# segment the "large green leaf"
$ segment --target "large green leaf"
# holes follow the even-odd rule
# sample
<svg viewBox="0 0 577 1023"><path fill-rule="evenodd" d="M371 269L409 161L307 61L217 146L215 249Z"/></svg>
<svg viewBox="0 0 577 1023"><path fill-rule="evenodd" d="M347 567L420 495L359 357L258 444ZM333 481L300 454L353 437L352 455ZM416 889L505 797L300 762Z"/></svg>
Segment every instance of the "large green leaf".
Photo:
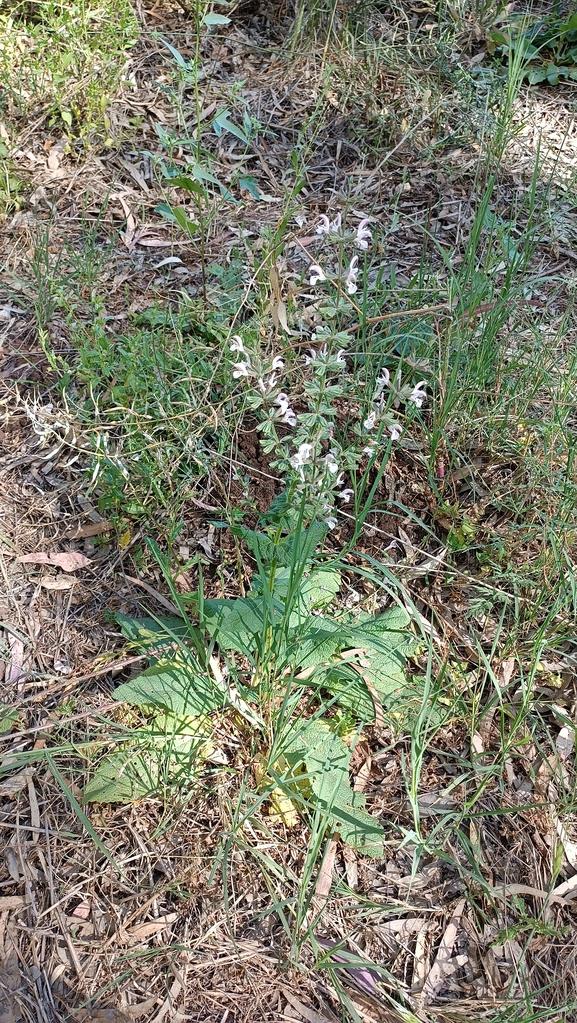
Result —
<svg viewBox="0 0 577 1023"><path fill-rule="evenodd" d="M187 625L182 618L175 616L167 616L156 620L150 617L136 618L131 618L118 613L116 619L120 626L123 636L128 640L144 649L160 645L164 642L170 642L174 636L181 640L186 640L188 633Z"/></svg>
<svg viewBox="0 0 577 1023"><path fill-rule="evenodd" d="M159 759L148 753L126 751L104 758L85 788L82 802L117 803L123 804L151 797L158 789L160 772Z"/></svg>
<svg viewBox="0 0 577 1023"><path fill-rule="evenodd" d="M142 707L152 706L166 709L177 715L197 715L204 714L223 705L223 694L219 693L209 676L196 671L182 659L177 657L171 660L160 660L152 667L143 672L134 679L120 685L113 693L116 699Z"/></svg>
<svg viewBox="0 0 577 1023"><path fill-rule="evenodd" d="M363 649L367 654L363 659L363 670L370 679L381 696L386 697L398 691L406 685L404 669L407 658L415 647L415 638L406 630L410 619L408 614L403 608L393 607L377 617L366 619L351 629L349 635L351 647Z"/></svg>
<svg viewBox="0 0 577 1023"><path fill-rule="evenodd" d="M234 600L218 599L206 600L203 605L204 623L209 632L223 650L233 650L245 653L254 652L258 647L267 626L273 626L281 621L284 611L284 605L278 601L272 601L273 620L269 621L269 615L261 598L246 597Z"/></svg>
<svg viewBox="0 0 577 1023"><path fill-rule="evenodd" d="M231 531L242 539L254 555L264 564L270 564L275 561L278 565L288 567L294 565L307 566L311 561L316 549L322 541L329 528L323 523L314 522L309 528L292 534L276 543L267 534L255 531L243 526L232 526Z"/></svg>
<svg viewBox="0 0 577 1023"><path fill-rule="evenodd" d="M383 842L384 835L381 827L365 809L365 796L361 793L355 793L350 787L348 779L350 751L344 742L322 721L314 720L295 730L289 737L283 754L296 773L304 768L307 782L310 787L312 804L326 815L327 825L339 833L344 842L372 857L382 857L384 851Z"/></svg>
<svg viewBox="0 0 577 1023"><path fill-rule="evenodd" d="M137 743L127 744L121 751L104 757L84 791L83 802L96 802L125 803L145 799L157 793L159 789L178 785L180 789L191 779L204 762L210 742L212 723L207 716L185 716L162 710L157 713L152 724L140 732Z"/></svg>

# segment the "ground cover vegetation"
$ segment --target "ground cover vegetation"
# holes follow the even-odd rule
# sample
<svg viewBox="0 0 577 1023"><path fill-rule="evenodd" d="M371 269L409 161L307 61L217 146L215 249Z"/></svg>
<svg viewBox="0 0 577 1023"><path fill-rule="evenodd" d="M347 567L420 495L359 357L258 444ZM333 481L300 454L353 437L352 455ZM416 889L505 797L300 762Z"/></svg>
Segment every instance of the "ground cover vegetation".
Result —
<svg viewBox="0 0 577 1023"><path fill-rule="evenodd" d="M577 11L573 4L311 2L307 3L0 2L0 476L0 682L0 1020L380 1021L489 1019L493 1023L575 1018L577 848L575 832L575 393L576 171L575 98Z"/></svg>

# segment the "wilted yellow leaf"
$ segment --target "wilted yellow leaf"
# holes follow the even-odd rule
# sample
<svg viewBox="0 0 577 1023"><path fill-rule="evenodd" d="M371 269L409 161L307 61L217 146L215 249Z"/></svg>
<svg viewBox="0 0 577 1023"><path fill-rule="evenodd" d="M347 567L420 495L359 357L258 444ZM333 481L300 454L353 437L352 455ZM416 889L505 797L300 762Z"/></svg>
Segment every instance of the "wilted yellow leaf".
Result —
<svg viewBox="0 0 577 1023"><path fill-rule="evenodd" d="M275 787L271 794L270 800L269 816L272 822L280 823L284 823L286 827L294 827L300 819L292 801L280 787Z"/></svg>

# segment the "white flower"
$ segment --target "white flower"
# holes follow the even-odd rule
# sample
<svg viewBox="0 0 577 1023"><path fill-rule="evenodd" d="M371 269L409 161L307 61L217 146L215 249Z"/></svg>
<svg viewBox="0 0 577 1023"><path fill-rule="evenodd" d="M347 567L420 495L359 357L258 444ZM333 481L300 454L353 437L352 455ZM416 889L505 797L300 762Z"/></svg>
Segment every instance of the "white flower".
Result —
<svg viewBox="0 0 577 1023"><path fill-rule="evenodd" d="M290 405L289 397L282 391L276 398L274 403L279 406L280 413L282 422L290 426L294 427L297 422L296 416Z"/></svg>
<svg viewBox="0 0 577 1023"><path fill-rule="evenodd" d="M351 497L353 496L354 492L352 489L348 488L338 494L339 499L347 503L348 503Z"/></svg>
<svg viewBox="0 0 577 1023"><path fill-rule="evenodd" d="M364 422L362 427L366 430L371 430L374 428L376 420L376 412L372 411Z"/></svg>
<svg viewBox="0 0 577 1023"><path fill-rule="evenodd" d="M343 485L344 481L344 474L342 471L338 476L334 484L335 488Z"/></svg>
<svg viewBox="0 0 577 1023"><path fill-rule="evenodd" d="M425 391L426 381L423 380L416 384L408 398L407 401L416 405L416 407L421 408L427 396Z"/></svg>
<svg viewBox="0 0 577 1023"><path fill-rule="evenodd" d="M389 371L385 368L383 368L382 375L376 379L376 398L380 397L385 387L389 387L390 377Z"/></svg>
<svg viewBox="0 0 577 1023"><path fill-rule="evenodd" d="M337 519L333 516L330 516L325 519L325 522L330 530L332 530L336 527L337 523Z"/></svg>
<svg viewBox="0 0 577 1023"><path fill-rule="evenodd" d="M397 423L390 425L390 435L392 441L398 441L403 431L403 429L401 425Z"/></svg>
<svg viewBox="0 0 577 1023"><path fill-rule="evenodd" d="M328 471L333 474L338 472L339 467L332 452L331 452L325 456L325 463Z"/></svg>
<svg viewBox="0 0 577 1023"><path fill-rule="evenodd" d="M347 292L351 295L357 291L357 283L356 283L358 272L358 256L354 256L350 263L346 280Z"/></svg>
<svg viewBox="0 0 577 1023"><path fill-rule="evenodd" d="M369 457L372 456L377 448L377 446L376 442L372 442L374 443L370 444L363 449L362 453L368 455Z"/></svg>
<svg viewBox="0 0 577 1023"><path fill-rule="evenodd" d="M249 377L249 367L248 363L244 362L240 362L234 365L233 370L232 376L237 379L243 377Z"/></svg>
<svg viewBox="0 0 577 1023"><path fill-rule="evenodd" d="M330 222L328 216L324 214L320 214L320 223L316 229L316 235L327 235L330 233L338 233L341 227L342 217L340 211L335 217L334 221Z"/></svg>
<svg viewBox="0 0 577 1023"><path fill-rule="evenodd" d="M257 385L262 394L267 394L274 389L276 382L276 376L273 372L266 383L261 377L257 381Z"/></svg>
<svg viewBox="0 0 577 1023"><path fill-rule="evenodd" d="M274 404L279 406L280 411L283 416L290 407L290 400L287 394L281 391L277 396L275 400Z"/></svg>
<svg viewBox="0 0 577 1023"><path fill-rule="evenodd" d="M346 366L346 361L344 357L345 353L345 352L344 348L338 351L335 362L339 365Z"/></svg>
<svg viewBox="0 0 577 1023"><path fill-rule="evenodd" d="M369 218L365 218L358 224L355 242L358 247L364 250L368 249L369 242L372 242L372 234L370 230L367 226L370 223Z"/></svg>
<svg viewBox="0 0 577 1023"><path fill-rule="evenodd" d="M231 338L233 343L230 346L230 352L237 352L241 353L245 355L248 361L248 356L245 350L244 345L242 339L239 335L235 335Z"/></svg>
<svg viewBox="0 0 577 1023"><path fill-rule="evenodd" d="M278 370L282 370L284 367L284 361L278 356L273 358L271 367L273 371Z"/></svg>
<svg viewBox="0 0 577 1023"><path fill-rule="evenodd" d="M302 443L299 447L297 453L291 457L290 462L293 467L299 468L307 464L311 461L314 449L313 445L309 443Z"/></svg>
<svg viewBox="0 0 577 1023"><path fill-rule="evenodd" d="M320 282L324 282L327 279L325 274L321 267L315 264L314 264L309 267L309 272L310 276L309 281L311 286L313 286Z"/></svg>
<svg viewBox="0 0 577 1023"><path fill-rule="evenodd" d="M308 365L317 361L318 360L326 360L328 353L328 348L326 344L319 350L321 351L317 352L313 349L309 349L310 356L305 356L305 364Z"/></svg>

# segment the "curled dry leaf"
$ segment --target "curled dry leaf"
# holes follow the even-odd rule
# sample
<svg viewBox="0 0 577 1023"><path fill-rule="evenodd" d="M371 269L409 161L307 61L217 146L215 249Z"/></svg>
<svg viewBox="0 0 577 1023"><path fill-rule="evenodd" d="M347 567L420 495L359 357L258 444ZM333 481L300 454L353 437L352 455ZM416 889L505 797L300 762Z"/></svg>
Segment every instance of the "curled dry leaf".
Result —
<svg viewBox="0 0 577 1023"><path fill-rule="evenodd" d="M49 590L67 590L73 587L77 581L73 576L65 575L53 576L45 575L40 578L40 585Z"/></svg>
<svg viewBox="0 0 577 1023"><path fill-rule="evenodd" d="M60 568L66 572L72 572L90 565L92 561L80 553L76 552L50 553L39 552L22 556L17 559L20 564L39 564L52 565Z"/></svg>

